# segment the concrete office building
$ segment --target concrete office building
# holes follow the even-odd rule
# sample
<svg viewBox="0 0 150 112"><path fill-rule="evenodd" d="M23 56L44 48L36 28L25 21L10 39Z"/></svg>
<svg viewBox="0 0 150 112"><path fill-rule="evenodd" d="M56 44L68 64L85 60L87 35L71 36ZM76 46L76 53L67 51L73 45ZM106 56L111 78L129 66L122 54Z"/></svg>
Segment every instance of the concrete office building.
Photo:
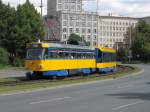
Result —
<svg viewBox="0 0 150 112"><path fill-rule="evenodd" d="M100 16L96 13L88 12L84 11L82 7L82 0L48 0L48 13L47 17L48 17L47 21L51 21L51 24L48 28L48 32L47 40L50 40L55 37L60 41L63 42L67 42L68 38L69 38L70 34L75 33L79 35L84 38L87 42L90 42L90 45L93 46L98 45L111 47L115 47L117 43L121 43L124 44L124 34L126 34L127 29L131 26L135 26L139 19L138 18L122 17L118 17L110 15L108 16ZM58 32L56 36L54 32ZM54 23L57 25L54 26L50 26L54 25ZM55 22L54 22L54 20L55 18Z"/></svg>

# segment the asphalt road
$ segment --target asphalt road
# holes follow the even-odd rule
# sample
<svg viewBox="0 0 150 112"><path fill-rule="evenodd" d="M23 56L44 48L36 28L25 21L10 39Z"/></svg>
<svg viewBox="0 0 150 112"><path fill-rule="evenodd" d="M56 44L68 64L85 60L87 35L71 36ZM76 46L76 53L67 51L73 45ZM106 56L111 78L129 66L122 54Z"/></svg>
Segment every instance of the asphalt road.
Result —
<svg viewBox="0 0 150 112"><path fill-rule="evenodd" d="M26 72L26 71L21 70L23 71L19 70L0 70L0 76L1 78L10 77L18 77L25 76Z"/></svg>
<svg viewBox="0 0 150 112"><path fill-rule="evenodd" d="M120 78L104 81L102 81L98 83L83 85L64 88L58 89L47 90L35 92L21 94L4 96L0 96L0 112L150 112L150 66L146 65L140 65L141 67L145 69L144 73L140 75L132 76L124 78Z"/></svg>

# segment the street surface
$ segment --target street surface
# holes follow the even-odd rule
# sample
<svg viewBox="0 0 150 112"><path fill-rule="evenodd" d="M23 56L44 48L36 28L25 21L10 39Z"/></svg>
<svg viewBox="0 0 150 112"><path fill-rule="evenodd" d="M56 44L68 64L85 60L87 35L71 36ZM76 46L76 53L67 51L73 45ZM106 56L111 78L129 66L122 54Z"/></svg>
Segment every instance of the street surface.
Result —
<svg viewBox="0 0 150 112"><path fill-rule="evenodd" d="M138 65L141 67L145 69L144 73L140 75L136 75L124 78L119 78L106 81L101 81L98 83L83 85L56 89L48 90L41 91L28 93L13 95L0 96L0 112L150 112L150 66L148 65Z"/></svg>
<svg viewBox="0 0 150 112"><path fill-rule="evenodd" d="M19 70L21 71L17 70L0 70L0 76L1 78L10 77L18 77L25 76L26 72L27 71L23 71Z"/></svg>

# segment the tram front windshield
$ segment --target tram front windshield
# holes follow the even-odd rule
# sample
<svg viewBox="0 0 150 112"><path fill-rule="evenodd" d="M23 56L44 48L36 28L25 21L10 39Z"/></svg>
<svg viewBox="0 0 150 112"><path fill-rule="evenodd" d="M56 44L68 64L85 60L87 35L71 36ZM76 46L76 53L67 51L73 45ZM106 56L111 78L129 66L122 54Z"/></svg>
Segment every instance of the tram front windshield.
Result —
<svg viewBox="0 0 150 112"><path fill-rule="evenodd" d="M43 59L44 53L45 53L45 49L41 48L37 48L39 49L28 49L27 52L26 59L31 60L39 60Z"/></svg>

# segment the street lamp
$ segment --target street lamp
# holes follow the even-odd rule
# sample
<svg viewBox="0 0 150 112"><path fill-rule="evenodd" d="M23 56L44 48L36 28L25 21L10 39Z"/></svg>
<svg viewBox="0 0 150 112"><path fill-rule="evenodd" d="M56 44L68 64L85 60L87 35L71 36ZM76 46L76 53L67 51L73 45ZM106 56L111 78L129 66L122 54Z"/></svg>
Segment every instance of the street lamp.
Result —
<svg viewBox="0 0 150 112"><path fill-rule="evenodd" d="M131 51L132 43L132 26L130 21L129 35L129 64L131 62L132 54L132 49Z"/></svg>

